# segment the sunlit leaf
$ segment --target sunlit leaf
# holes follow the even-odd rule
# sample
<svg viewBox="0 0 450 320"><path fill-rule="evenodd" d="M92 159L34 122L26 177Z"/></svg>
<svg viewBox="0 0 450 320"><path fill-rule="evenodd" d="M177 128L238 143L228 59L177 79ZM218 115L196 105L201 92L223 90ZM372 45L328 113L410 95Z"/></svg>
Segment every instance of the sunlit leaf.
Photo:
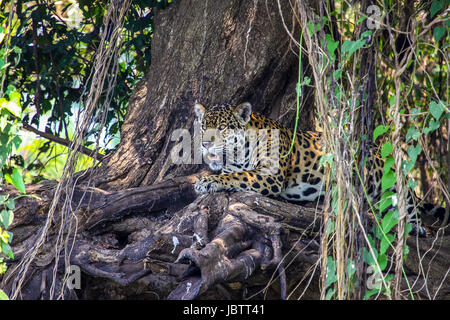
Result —
<svg viewBox="0 0 450 320"><path fill-rule="evenodd" d="M389 211L383 218L381 224L382 230L386 235L397 223L398 225L398 220L395 215L394 212L395 211Z"/></svg>
<svg viewBox="0 0 450 320"><path fill-rule="evenodd" d="M433 0L433 1L430 8L430 17L433 18L436 14L438 12L442 9L444 0Z"/></svg>
<svg viewBox="0 0 450 320"><path fill-rule="evenodd" d="M385 210L386 209L392 205L393 203L392 195L395 193L391 191L390 191L383 193L380 200L379 209L380 213L384 212Z"/></svg>
<svg viewBox="0 0 450 320"><path fill-rule="evenodd" d="M433 35L435 42L439 42L440 39L444 36L447 31L447 28L439 26L436 26L433 30Z"/></svg>
<svg viewBox="0 0 450 320"><path fill-rule="evenodd" d="M16 189L17 189L24 194L26 193L24 182L21 174L17 168L14 168L12 174L5 174L5 179L10 183L14 185Z"/></svg>
<svg viewBox="0 0 450 320"><path fill-rule="evenodd" d="M435 119L438 120L439 120L441 116L444 111L444 106L442 101L439 101L439 103L437 103L434 101L433 100L430 104L429 108L430 112Z"/></svg>
<svg viewBox="0 0 450 320"><path fill-rule="evenodd" d="M2 252L6 254L9 258L14 259L14 255L12 250L9 244L5 243L2 242L1 245Z"/></svg>
<svg viewBox="0 0 450 320"><path fill-rule="evenodd" d="M381 156L382 158L386 158L393 150L393 145L389 142L385 142L387 143L384 143L381 149Z"/></svg>
<svg viewBox="0 0 450 320"><path fill-rule="evenodd" d="M382 176L382 190L383 192L393 187L396 182L396 175L394 171L390 170L388 172L384 172L386 173Z"/></svg>
<svg viewBox="0 0 450 320"><path fill-rule="evenodd" d="M0 300L9 300L8 296L0 289Z"/></svg>
<svg viewBox="0 0 450 320"><path fill-rule="evenodd" d="M374 130L373 137L373 141L375 142L378 137L388 131L389 127L388 126L380 125Z"/></svg>
<svg viewBox="0 0 450 320"><path fill-rule="evenodd" d="M385 253L389 247L390 247L392 243L395 238L396 237L392 234L387 234L383 237L382 237L380 245L380 253Z"/></svg>
<svg viewBox="0 0 450 320"><path fill-rule="evenodd" d="M2 210L0 213L0 222L6 229L11 225L14 216L13 211L9 210Z"/></svg>
<svg viewBox="0 0 450 320"><path fill-rule="evenodd" d="M406 137L406 142L407 142L411 139L417 141L420 135L420 131L418 130L414 127L410 127L407 132Z"/></svg>

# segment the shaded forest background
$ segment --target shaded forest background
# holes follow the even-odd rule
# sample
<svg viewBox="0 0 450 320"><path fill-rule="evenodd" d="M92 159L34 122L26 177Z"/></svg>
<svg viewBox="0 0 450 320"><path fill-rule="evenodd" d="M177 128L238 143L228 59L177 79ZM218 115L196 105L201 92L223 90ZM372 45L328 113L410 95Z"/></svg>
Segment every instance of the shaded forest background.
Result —
<svg viewBox="0 0 450 320"><path fill-rule="evenodd" d="M2 290L11 298L94 298L182 298L189 281L198 285L196 293L185 298L322 298L448 298L449 240L444 228L448 220L449 117L448 38L449 16L448 1L222 1L77 1L1 1L1 10L0 180L0 222ZM300 130L322 130L330 153L323 160L329 171L327 195L317 210L315 204L306 207L244 193L196 196L190 186L205 168L201 165L175 165L169 156L177 142L171 137L174 130L186 127L193 133L194 115L192 108L196 101L209 105L250 101L255 110L294 128L298 104ZM388 215L392 222L365 203L361 180L370 178L370 173L353 174L369 150L378 146L389 166L385 168L384 184L397 185L398 195L386 192L383 201L398 201L398 210ZM446 208L439 216L425 216L430 235L426 240L404 239L401 213L404 188L413 188L422 200ZM81 266L82 288L74 290L67 287L69 265ZM382 287L367 288L371 266L383 272ZM208 244L221 238L229 249L217 256ZM218 261L230 261L229 269L220 274L215 271ZM205 243L198 243L193 234L201 234ZM202 249L206 262L194 256ZM248 275L250 260L258 262ZM299 64L299 41L303 58Z"/></svg>

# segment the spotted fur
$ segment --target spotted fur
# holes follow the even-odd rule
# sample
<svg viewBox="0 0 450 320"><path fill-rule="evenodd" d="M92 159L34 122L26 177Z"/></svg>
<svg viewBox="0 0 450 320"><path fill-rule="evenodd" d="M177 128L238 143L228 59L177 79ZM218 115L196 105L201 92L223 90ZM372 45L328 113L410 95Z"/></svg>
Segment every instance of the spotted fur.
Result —
<svg viewBox="0 0 450 320"><path fill-rule="evenodd" d="M324 168L319 166L320 158L324 153L321 143L321 133L309 131L298 132L291 152L287 157L281 157L288 153L292 139L292 131L275 121L258 114L252 112L252 106L248 102L235 106L216 106L206 109L202 104L196 104L194 108L198 121L200 121L203 135L202 146L202 154L212 170L222 172L204 177L195 184L195 190L199 193L205 193L226 190L238 191L249 190L257 192L263 195L279 196L292 201L314 201L324 194ZM371 202L378 201L381 194L381 181L383 173L383 161L378 157L370 157L366 163L366 173L369 178L367 190ZM410 193L407 200L408 204L409 221L413 224L413 232L423 236L427 234L416 214L414 196ZM260 133L268 131L266 135Z"/></svg>

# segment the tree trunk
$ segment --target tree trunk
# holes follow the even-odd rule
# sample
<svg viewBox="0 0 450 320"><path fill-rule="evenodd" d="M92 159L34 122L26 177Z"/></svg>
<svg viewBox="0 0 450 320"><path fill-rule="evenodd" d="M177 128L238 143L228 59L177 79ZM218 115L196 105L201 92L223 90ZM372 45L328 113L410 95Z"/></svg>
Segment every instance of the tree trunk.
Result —
<svg viewBox="0 0 450 320"><path fill-rule="evenodd" d="M73 193L72 202L77 223L71 230L76 236L71 236L64 254L55 251L58 230L53 230L28 270L19 297L23 299L50 298L50 292L61 292L61 297L76 299L188 299L297 298L320 298L318 268L313 268L320 255L320 208L299 206L249 192L230 193L222 192L197 197L191 186L202 173L200 164L177 165L171 162L170 152L177 142L171 140L174 130L186 128L193 134L194 113L192 109L196 100L206 105L251 102L255 110L292 127L294 123L298 59L286 29L294 30L291 7L287 1L266 1L184 1L156 14L150 71L137 86L129 104L118 149L106 158L93 174L94 188L85 188L83 177ZM52 199L56 182L46 182L39 185L27 186L27 192L39 198L22 198L17 201L14 222L10 231L14 234L13 248L15 256L2 280L1 287L10 292L18 286L15 276L18 264L35 242L41 231ZM433 275L419 293L425 297L437 289L450 259L449 240L447 235L436 259L431 253L437 250L430 239L425 242L431 249L421 263L432 268ZM314 88L304 88L299 129L314 129ZM81 271L81 289L70 289L64 278L67 265L77 265ZM412 266L407 265L418 286L423 284L423 275ZM448 297L449 283L440 288L438 298ZM412 240L410 256L418 253ZM308 71L306 63L301 69ZM55 271L55 258L59 262Z"/></svg>
<svg viewBox="0 0 450 320"><path fill-rule="evenodd" d="M143 81L138 85L130 102L122 129L122 139L117 151L107 160L97 173L97 186L106 189L119 189L152 184L165 178L198 172L200 166L191 164L181 166L172 164L169 155L175 142L171 140L172 132L177 129L192 129L194 117L193 106L196 100L205 105L251 102L255 110L292 126L295 119L295 90L298 74L298 60L283 25L281 14L287 27L293 29L290 7L284 1L280 13L276 1L178 1L172 8L156 13L154 38L152 42L152 64L149 72ZM313 90L308 88L303 102L301 128L313 129Z"/></svg>

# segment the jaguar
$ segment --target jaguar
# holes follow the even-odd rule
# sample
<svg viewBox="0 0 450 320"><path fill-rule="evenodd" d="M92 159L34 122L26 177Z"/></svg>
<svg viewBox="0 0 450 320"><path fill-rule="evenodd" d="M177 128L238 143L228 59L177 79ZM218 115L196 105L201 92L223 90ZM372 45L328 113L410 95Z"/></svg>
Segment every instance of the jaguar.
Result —
<svg viewBox="0 0 450 320"><path fill-rule="evenodd" d="M254 191L266 196L279 196L293 202L315 201L324 194L325 170L320 164L320 159L325 153L323 146L321 133L312 131L298 131L292 144L292 138L293 132L276 121L252 112L252 105L247 101L236 106L230 105L219 105L208 108L199 103L194 104L194 110L198 121L201 125L202 140L201 147L203 158L212 170L221 172L206 176L197 181L194 186L196 192L201 194L215 192L222 190L237 191ZM373 203L379 201L382 192L381 185L384 161L379 157L370 155L366 162L365 169L368 174L368 184L366 188L369 200ZM422 237L426 235L426 230L423 226L416 206L417 200L413 192L408 192L407 199L408 222L413 226L411 234L417 234Z"/></svg>

